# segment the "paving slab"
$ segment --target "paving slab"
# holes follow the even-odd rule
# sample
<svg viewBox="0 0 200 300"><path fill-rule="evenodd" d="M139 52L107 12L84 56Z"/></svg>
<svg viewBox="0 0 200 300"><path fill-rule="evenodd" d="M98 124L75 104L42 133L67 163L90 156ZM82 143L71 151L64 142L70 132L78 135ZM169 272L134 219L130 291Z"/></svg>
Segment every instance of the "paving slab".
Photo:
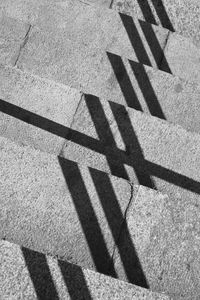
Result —
<svg viewBox="0 0 200 300"><path fill-rule="evenodd" d="M181 300L199 299L200 291L199 275L200 261L200 234L199 236L200 209L199 202L195 204L190 198L180 199L176 201L172 198L142 186L140 186L137 196L129 207L127 215L127 226L139 257L143 269L146 275L151 290L157 291L163 291L174 299ZM126 250L131 261L131 254L128 250L130 236L126 237L126 230L122 230L120 239ZM116 250L114 257L116 269L124 270L123 269L119 254ZM124 273L119 271L121 279L127 279Z"/></svg>
<svg viewBox="0 0 200 300"><path fill-rule="evenodd" d="M200 36L199 32L200 24L199 19L200 9L200 5L198 0L186 1L188 0L156 0L145 1L133 0L113 0L112 8L120 12L136 16L140 19L149 22L153 24L157 24L176 32L184 36L189 38L198 45L200 45Z"/></svg>
<svg viewBox="0 0 200 300"><path fill-rule="evenodd" d="M20 21L12 19L12 18L1 16L0 19L0 63L11 64L9 65L14 65L16 61L20 51L21 46L24 42L27 33L29 29L30 25Z"/></svg>
<svg viewBox="0 0 200 300"><path fill-rule="evenodd" d="M50 153L59 154L65 141L65 137L73 119L74 114L81 98L81 92L69 87L54 83L50 81L39 78L30 74L23 73L15 68L3 65L0 65L0 107L1 112L0 119L0 135L11 139L19 144L28 145L34 148ZM53 123L55 128L59 126L63 129L60 135L56 135L51 132L40 129L42 127L48 128L48 124ZM37 115L43 118L39 122Z"/></svg>
<svg viewBox="0 0 200 300"><path fill-rule="evenodd" d="M188 43L188 39L179 35L174 34L170 34L168 40L167 44L165 48L165 57L172 72L173 73L188 80L192 80L198 82L199 82L200 78L200 47L196 47L193 43ZM165 65L165 60L164 63Z"/></svg>
<svg viewBox="0 0 200 300"><path fill-rule="evenodd" d="M54 35L63 36L63 40L67 38L71 40L74 45L79 45L79 52L82 48L82 45L88 48L93 48L97 50L102 49L118 54L126 56L131 59L138 60L145 64L158 67L163 55L162 50L165 46L168 34L168 30L143 22L140 24L137 20L125 15L120 15L114 11L96 6L86 5L79 1L74 1L70 0L63 2L56 2L48 1L43 3L31 0L27 1L18 0L13 3L13 1L0 4L0 11L8 15L26 22L31 22L32 25L37 25L38 28L52 32ZM143 30L149 35L144 37Z"/></svg>
<svg viewBox="0 0 200 300"><path fill-rule="evenodd" d="M82 101L72 124L73 133L67 137L66 146L63 150L62 155L67 158L78 162L129 180L158 190L172 196L175 200L180 197L193 199L198 202L200 193L199 174L200 150L199 146L200 142L200 135L186 131L180 126L176 126L167 122L115 103L101 100L88 94ZM78 135L77 132L82 133Z"/></svg>
<svg viewBox="0 0 200 300"><path fill-rule="evenodd" d="M0 241L0 257L1 261L0 272L0 293L1 299L47 299L84 299L88 300L97 299L113 299L152 300L166 300L170 298L164 295L155 293L121 281L112 278L90 270L84 269L76 265L71 264L29 249L27 248L21 248L17 245L4 241Z"/></svg>
<svg viewBox="0 0 200 300"><path fill-rule="evenodd" d="M76 110L81 98L82 93L68 86L40 78L12 67L4 65L0 65L0 95L1 103L0 108L1 112L0 119L1 124L0 135L8 138L20 144L33 146L31 147L50 153L59 154L65 141L65 138L70 127ZM146 113L165 119L169 122L177 124L190 131L200 133L200 121L199 117L200 107L199 99L200 91L199 85L170 75L164 72L155 70L149 67L145 67L132 61L129 66L133 71L127 67L132 83L133 90L137 98L141 110ZM123 88L120 93L120 84L117 82L113 90L114 94L112 100L118 103L131 106L137 109L136 102L132 94L131 103L124 101L126 94L122 94ZM119 61L120 57L115 56ZM115 94L118 90L118 96Z"/></svg>
<svg viewBox="0 0 200 300"><path fill-rule="evenodd" d="M0 227L0 237L27 247L52 255L56 255L60 258L87 268L97 270L102 273L108 274L108 269L111 262L114 246L118 238L126 209L136 189L129 182L95 170L91 170L86 167L82 167L71 161L38 151L26 146L21 147L7 139L0 137L0 144L1 159L0 166L0 188L1 192ZM104 199L99 194L97 187L104 190Z"/></svg>

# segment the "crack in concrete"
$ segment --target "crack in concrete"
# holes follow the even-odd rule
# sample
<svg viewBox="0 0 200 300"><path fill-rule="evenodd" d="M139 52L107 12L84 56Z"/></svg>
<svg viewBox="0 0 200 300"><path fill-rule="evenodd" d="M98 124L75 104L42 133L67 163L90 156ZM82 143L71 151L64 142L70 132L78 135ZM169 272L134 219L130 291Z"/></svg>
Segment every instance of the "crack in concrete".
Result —
<svg viewBox="0 0 200 300"><path fill-rule="evenodd" d="M115 253L117 249L117 245L120 239L122 231L123 231L124 224L126 223L127 219L127 215L129 210L132 205L132 204L134 197L135 193L134 188L133 182L132 184L129 180L128 182L130 186L130 196L129 201L125 210L124 214L124 218L120 226L119 234L117 239L117 243L114 244L113 252L111 256L111 259L109 264L108 271L113 267L114 267L114 259ZM138 188L136 193L137 194L138 192Z"/></svg>
<svg viewBox="0 0 200 300"><path fill-rule="evenodd" d="M19 58L21 54L23 48L24 48L28 41L30 33L30 31L32 27L32 25L30 24L25 36L23 41L21 45L20 46L19 52L14 64L14 67L17 65Z"/></svg>
<svg viewBox="0 0 200 300"><path fill-rule="evenodd" d="M71 123L69 127L69 129L71 129L74 123L75 117L79 108L80 104L81 104L82 100L83 99L85 94L83 92L79 93L81 94L80 99L78 103L72 119ZM60 157L64 157L63 154L64 154L64 150L67 146L67 141L68 143L67 139L68 135L68 129L66 135L65 139L66 139L63 144L62 148L59 154L57 155Z"/></svg>

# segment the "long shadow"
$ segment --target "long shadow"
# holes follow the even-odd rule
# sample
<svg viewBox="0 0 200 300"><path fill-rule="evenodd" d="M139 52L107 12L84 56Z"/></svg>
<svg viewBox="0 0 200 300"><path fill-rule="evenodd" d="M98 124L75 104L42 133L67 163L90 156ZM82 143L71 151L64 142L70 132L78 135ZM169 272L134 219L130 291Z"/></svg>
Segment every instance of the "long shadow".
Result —
<svg viewBox="0 0 200 300"><path fill-rule="evenodd" d="M95 139L49 120L2 100L0 102L0 110L10 115L54 134L61 136L78 144L103 154L106 156L109 164L113 165L112 170L117 175L115 166L120 165L120 173L124 164L131 166L134 169L140 184L156 189L154 182L151 177L154 176L191 191L200 194L200 184L198 182L150 162L145 159L140 145L131 123L131 121L124 106L109 101L111 109L126 147L126 152L117 148L108 126L109 126L102 113L100 100L96 97L90 95L86 95L85 99L90 112L93 113L92 118L99 136L99 140ZM112 258L109 254L99 223L83 180L77 163L59 157L59 161L67 184L70 192L89 248L97 271L117 277ZM148 288L148 284L141 266L129 233L126 221L121 211L107 174L89 168L102 207L112 234L120 255L128 280L132 283ZM30 259L25 251L23 251L27 265L39 299L46 299L43 297L50 297L47 299L58 299L54 284L50 277L50 273L43 256L39 256L38 260L44 273L42 280L38 279L37 272L37 264L32 264ZM121 239L123 239L123 233L126 238L126 247L125 249ZM70 284L67 280L67 275L65 274L66 285ZM100 126L107 126L104 130ZM97 112L93 111L96 106ZM119 177L124 174L118 173ZM84 277L81 282L84 284ZM44 284L39 284L45 280ZM47 284L49 292L46 290Z"/></svg>
<svg viewBox="0 0 200 300"><path fill-rule="evenodd" d="M125 100L128 106L135 109L142 111L142 108L139 102L136 94L132 86L130 79L123 62L121 57L117 55L107 52L107 55L112 67L115 74L117 80L119 84Z"/></svg>
<svg viewBox="0 0 200 300"><path fill-rule="evenodd" d="M63 158L59 157L59 162L67 185L71 194L83 231L89 248L97 271L104 274L107 274L108 264L112 261L110 256L102 233L99 225L97 217L94 210L89 196L83 180L77 163L67 160ZM113 276L117 277L116 272Z"/></svg>
<svg viewBox="0 0 200 300"><path fill-rule="evenodd" d="M175 31L173 26L167 13L163 3L162 0L151 0L152 3L154 7L162 25L164 27L168 29L173 32ZM145 19L145 21L155 25L158 25L156 19L148 2L148 0L137 0L138 4L139 5Z"/></svg>
<svg viewBox="0 0 200 300"><path fill-rule="evenodd" d="M117 147L108 122L104 112L99 98L95 97L91 95L85 95L85 101L94 125L100 140L106 147L112 148L116 149ZM141 164L144 159L141 148L133 131L130 121L127 117L127 112L124 106L118 105L112 102L110 102L111 107L120 132L122 136L126 148L126 152L129 157L131 155L130 150L134 149L135 158L136 156L140 161ZM107 153L106 157L109 166L113 175L129 180L129 178L125 168L123 162L117 160L113 157L113 153ZM136 175L140 184L153 188L155 187L150 177L144 173L139 172L141 171L136 171Z"/></svg>
<svg viewBox="0 0 200 300"><path fill-rule="evenodd" d="M64 138L96 152L105 155L112 153L115 160L139 170L144 171L143 165L141 169L141 162L144 162L146 167L145 170L153 176L155 176L175 185L200 195L200 183L188 177L175 172L142 158L142 161L140 159L140 157L135 160L127 156L127 153L120 149L116 148L105 148L105 144L98 140L89 136L55 122L10 103L1 99L0 100L0 111L6 114L21 120L26 123L30 124L53 134Z"/></svg>
<svg viewBox="0 0 200 300"><path fill-rule="evenodd" d="M107 52L107 55L115 75L120 87L125 100L128 106L137 110L142 111L143 110L131 82L121 57L113 53ZM148 77L144 67L142 64L131 61L129 61L131 68L138 83L140 89L143 95L151 115L155 116L162 119L166 119L158 100L154 90ZM119 78L118 73L118 69L123 70L124 77ZM124 80L122 85L121 80Z"/></svg>
<svg viewBox="0 0 200 300"><path fill-rule="evenodd" d="M145 288L149 288L147 281L138 257L130 235L126 221L123 215L111 182L109 178L108 174L99 171L92 168L89 168L92 178L102 206L107 220L110 228L122 262L128 281L134 284ZM126 247L122 244L120 238L119 234L116 230L118 224L122 224L121 228L123 229L123 233L126 237ZM115 271L111 265L110 269L111 275ZM128 249L128 256L127 253L127 247Z"/></svg>
<svg viewBox="0 0 200 300"><path fill-rule="evenodd" d="M55 300L59 300L59 297L57 292L56 287L53 281L51 274L45 255L41 253L22 247L22 251L30 276L31 279L34 286L35 291L39 300L48 300L46 299Z"/></svg>
<svg viewBox="0 0 200 300"><path fill-rule="evenodd" d="M23 256L33 284L38 300L58 300L60 299L47 262L46 257L44 254L22 247ZM65 283L71 300L76 300L81 299L92 300L82 269L79 267L60 260L58 260L58 265Z"/></svg>
<svg viewBox="0 0 200 300"><path fill-rule="evenodd" d="M149 58L144 46L141 38L137 30L136 26L132 17L131 16L120 13L119 12L120 17L125 28L130 41L137 57L139 62L145 65L152 66L152 65ZM158 68L159 69L165 72L172 74L172 73L165 56L164 51L160 45L153 28L151 24L145 22L140 20L139 23L149 46Z"/></svg>
<svg viewBox="0 0 200 300"><path fill-rule="evenodd" d="M151 0L154 7L156 11L162 25L164 27L168 29L173 32L175 32L175 30L173 26L167 13L163 3L162 0ZM143 0L139 0L137 1L141 1Z"/></svg>

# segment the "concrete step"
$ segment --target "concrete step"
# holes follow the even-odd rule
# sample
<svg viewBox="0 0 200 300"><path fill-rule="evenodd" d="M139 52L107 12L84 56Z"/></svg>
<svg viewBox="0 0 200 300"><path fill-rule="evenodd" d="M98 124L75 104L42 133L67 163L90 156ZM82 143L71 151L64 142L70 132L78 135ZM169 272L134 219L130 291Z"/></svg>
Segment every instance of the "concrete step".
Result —
<svg viewBox="0 0 200 300"><path fill-rule="evenodd" d="M175 199L184 198L189 198L198 203L200 191L199 177L200 149L200 135L195 133L188 132L181 127L118 104L111 101L106 101L90 95L85 95L80 103L73 120L72 129L66 137L66 145L61 153L62 156L71 160L79 162L103 171L112 173L113 175L127 179L135 183L139 183L154 189L155 188L171 196Z"/></svg>
<svg viewBox="0 0 200 300"><path fill-rule="evenodd" d="M185 0L180 1L178 0L156 0L145 0L147 1L136 0L82 0L85 4L102 6L105 8L109 7L122 13L137 17L137 18L152 24L163 26L173 32L175 31L180 34L191 39L195 44L200 45L199 22L200 6L198 0L193 0L189 1Z"/></svg>
<svg viewBox="0 0 200 300"><path fill-rule="evenodd" d="M180 195L178 199L145 187L131 184L127 181L107 174L94 169L85 167L68 160L34 150L29 147L20 147L14 143L4 138L0 138L0 151L1 157L0 168L1 190L0 215L0 237L23 246L51 255L86 268L97 270L102 273L111 275L149 289L155 292L162 292L175 299L181 300L197 299L200 292L199 279L200 256L199 231L199 217L200 211L199 202L189 197L185 198Z"/></svg>
<svg viewBox="0 0 200 300"><path fill-rule="evenodd" d="M5 239L35 250L53 255L86 268L93 269L105 274L110 274L110 268L112 264L112 257L121 229L124 225L125 214L131 198L138 188L134 187L127 181L98 171L99 180L102 181L102 188L107 195L105 199L100 199L96 189L97 182L92 180L91 169L60 157L35 150L28 146L20 146L5 138L0 136L0 152L1 156L0 171L1 200L0 205L0 238ZM122 254L127 274L141 271L141 275L135 278L136 283L144 283L143 275L138 261L134 271L133 264ZM138 260L136 253L134 258ZM106 185L103 186L103 180Z"/></svg>
<svg viewBox="0 0 200 300"><path fill-rule="evenodd" d="M138 182L151 187L155 187L164 192L171 193L176 197L180 192L185 198L188 194L193 197L199 193L198 175L199 153L198 147L200 140L199 134L189 132L180 127L154 117L149 116L128 107L90 95L84 95L76 90L34 77L9 67L2 67L3 71L1 77L2 86L1 91L3 98L1 102L1 135L10 139L22 145L29 145L36 149L62 156L71 160L76 161L123 178ZM134 170L134 168L144 175L139 176ZM127 170L123 165L127 165Z"/></svg>
<svg viewBox="0 0 200 300"><path fill-rule="evenodd" d="M128 76L126 81L118 83L116 78L115 86L108 97L103 98L110 99L114 102L140 110L146 113L179 125L189 131L200 133L200 117L199 119L200 105L199 101L200 93L200 88L198 84L179 79L178 77L173 77L164 72L155 70L149 67L145 67L140 64L131 62L134 74L131 79L131 72L129 72L132 83L128 89ZM31 75L15 68L0 64L0 99L58 123L66 127L65 132L72 122L73 116L83 93L64 85L60 84ZM63 143L63 139L56 139L44 132L39 135L39 131L35 128L13 120L7 116L1 115L1 124L0 134L12 138L14 131L8 127L14 127L19 141L21 134L24 141L28 139L28 143L37 148L38 141L40 143L40 149L58 154ZM118 63L122 62L121 58L115 55L110 55L112 61ZM103 97L108 95L102 91ZM99 96L95 90L95 96ZM8 108L8 114L12 112ZM113 79L115 74L113 71ZM50 142L47 141L51 138Z"/></svg>
<svg viewBox="0 0 200 300"><path fill-rule="evenodd" d="M7 4L3 2L1 11L31 24L36 24L37 27L32 27L27 36L26 41L16 63L18 67L38 73L43 76L53 77L56 80L61 80L64 84L71 74L72 81L68 81L71 85L78 76L77 84L83 85L82 80L89 82L94 80L94 78L98 78L99 84L93 84L99 86L101 81L111 80L109 74L109 64L106 52L110 52L144 64L152 66L181 77L199 82L200 75L200 48L194 45L189 39L165 29L140 20L134 19L130 16L118 13L112 10L86 5L82 2L69 0L64 2L48 3L41 4L41 2L31 0L23 7L24 0L15 1L14 7L12 1Z"/></svg>
<svg viewBox="0 0 200 300"><path fill-rule="evenodd" d="M147 290L112 278L93 271L87 270L62 260L58 260L50 256L23 247L21 248L17 245L4 241L0 241L0 258L1 262L0 267L0 295L2 300L9 299L15 300L16 299L21 300L36 299L51 300L61 299L59 300L69 299L78 300L83 299L87 300L104 299L112 299L149 300L166 300L170 298L162 294L153 293Z"/></svg>
<svg viewBox="0 0 200 300"><path fill-rule="evenodd" d="M152 0L148 1L134 0L113 0L111 7L116 10L122 13L136 16L140 19L150 23L159 25L165 27L171 31L175 31L180 34L191 39L196 45L200 45L199 20L200 9L200 5L198 0L193 0L189 1L185 0ZM92 0L82 0L85 2L94 1Z"/></svg>

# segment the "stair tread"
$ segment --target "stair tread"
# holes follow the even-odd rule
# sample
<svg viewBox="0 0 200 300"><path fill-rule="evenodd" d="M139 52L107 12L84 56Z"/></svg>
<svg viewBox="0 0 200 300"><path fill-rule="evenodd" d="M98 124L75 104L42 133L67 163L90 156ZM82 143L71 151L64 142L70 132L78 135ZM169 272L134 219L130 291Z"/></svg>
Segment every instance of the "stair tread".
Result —
<svg viewBox="0 0 200 300"><path fill-rule="evenodd" d="M0 255L1 259L0 274L0 294L2 299L47 299L79 299L83 298L88 300L93 299L127 299L140 300L144 299L149 300L166 300L170 298L163 294L154 293L150 291L115 279L80 267L67 262L62 261L24 247L20 248L18 245L2 240L0 243Z"/></svg>
<svg viewBox="0 0 200 300"><path fill-rule="evenodd" d="M184 197L180 194L174 197L143 186L131 185L128 181L120 179L62 158L40 152L25 146L21 147L4 138L0 138L1 160L0 176L1 180L0 227L0 237L32 249L55 256L89 269L96 269L100 272L108 274L106 270L110 261L106 259L104 241L110 255L114 252L114 269L120 279L129 281L137 285L141 285L145 277L151 290L165 293L173 298L188 300L192 294L194 299L199 293L199 286L192 283L198 281L199 259L199 239L198 228L200 211L199 210L199 198ZM87 190L86 195L83 184ZM102 235L98 234L100 228Z"/></svg>
<svg viewBox="0 0 200 300"><path fill-rule="evenodd" d="M65 2L60 2L40 5L35 1L28 3L27 12L24 7L20 9L20 4L15 3L16 9L7 7L7 13L11 12L15 17L19 17L20 13L23 21L29 22L33 19L32 23L36 25L40 29L34 28L30 31L29 38L21 54L17 65L24 69L31 69L35 72L43 72L43 76L53 76L58 80L66 80L66 74L62 71L66 70L73 73L73 80L76 78L75 73L80 72L84 72L85 76L85 81L92 80L86 77L90 68L91 76L97 76L95 69L100 67L99 65L101 60L106 61L106 51L114 53L150 66L156 67L189 80L193 77L194 80L199 81L200 67L199 61L200 55L199 47L195 46L190 40L169 31L161 27L155 26L143 21L139 21L127 15L119 14L113 10L97 8L83 3L79 1L73 1L69 0ZM77 83L84 85L81 81L81 76ZM42 39L43 43L38 48L38 44ZM30 7L32 7L33 14L31 16ZM1 9L5 11L5 3ZM62 60L65 60L66 65L64 66ZM37 31L43 30L43 34ZM16 11L16 15L12 12ZM75 51L76 47L79 51ZM79 63L77 67L77 60Z"/></svg>

